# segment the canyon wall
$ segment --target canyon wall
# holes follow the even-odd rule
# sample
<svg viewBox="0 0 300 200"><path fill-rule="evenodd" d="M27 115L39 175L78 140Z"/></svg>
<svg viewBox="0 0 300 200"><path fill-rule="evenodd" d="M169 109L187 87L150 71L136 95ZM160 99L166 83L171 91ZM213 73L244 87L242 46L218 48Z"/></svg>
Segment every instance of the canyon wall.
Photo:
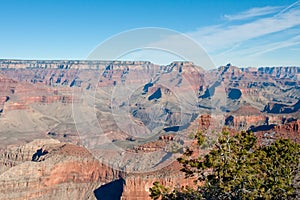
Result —
<svg viewBox="0 0 300 200"><path fill-rule="evenodd" d="M263 144L267 144L280 137L287 138L299 142L300 124L299 120L300 116L299 106L300 98L300 67L239 68L229 64L209 71L205 71L189 62L174 62L168 65L162 66L146 62L114 61L48 61L0 60L0 135L1 139L0 158L0 199L95 199L102 195L114 195L127 199L149 199L149 189L156 180L167 186L175 186L192 185L192 180L184 178L184 174L180 170L180 166L176 161L154 172L136 173L123 172L96 159L91 149L86 148L85 139L90 136L93 144L103 140L102 135L109 141L108 145L115 145L127 152L138 153L162 151L168 154L177 155L190 145L190 140L196 131L203 131L212 141L223 128L237 134L240 131L253 131ZM77 117L87 119L92 116L97 119L81 129L73 118L78 110ZM127 126L126 116L144 129L136 129L132 126ZM156 133L151 135L140 135L147 129ZM89 129L95 124L99 124L101 129L93 130ZM174 142L178 147L172 149L169 148ZM129 166L133 168L144 167L141 162L140 166ZM111 193L111 189L117 190L114 194ZM135 134L129 134L133 129Z"/></svg>

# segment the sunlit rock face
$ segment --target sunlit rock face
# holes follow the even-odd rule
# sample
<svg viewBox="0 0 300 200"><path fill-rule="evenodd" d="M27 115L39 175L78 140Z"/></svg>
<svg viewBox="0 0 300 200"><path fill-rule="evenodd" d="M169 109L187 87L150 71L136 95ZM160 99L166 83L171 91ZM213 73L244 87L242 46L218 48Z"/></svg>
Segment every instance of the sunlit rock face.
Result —
<svg viewBox="0 0 300 200"><path fill-rule="evenodd" d="M240 68L230 65L223 66L207 72L190 62L175 62L162 66L147 62L113 61L40 61L0 60L0 135L1 139L0 176L0 199L54 199L94 199L107 188L117 185L123 198L128 199L135 197L148 198L148 191L154 181L158 180L167 185L182 185L190 183L179 170L180 166L174 160L186 147L193 144L192 133L198 130L203 132L213 140L219 131L225 128L235 133L242 130L253 131L264 145L279 137L287 137L299 142L300 67ZM123 178L126 184L122 185Z"/></svg>

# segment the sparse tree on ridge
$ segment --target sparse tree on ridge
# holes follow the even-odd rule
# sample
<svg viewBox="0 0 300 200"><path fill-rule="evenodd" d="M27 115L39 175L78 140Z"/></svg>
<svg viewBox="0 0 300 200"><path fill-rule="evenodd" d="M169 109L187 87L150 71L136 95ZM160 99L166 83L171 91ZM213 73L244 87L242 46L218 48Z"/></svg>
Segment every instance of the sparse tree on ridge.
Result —
<svg viewBox="0 0 300 200"><path fill-rule="evenodd" d="M230 136L228 132L222 132L214 147L207 155L195 159L192 155L193 151L189 149L178 160L183 166L182 171L186 173L186 178L194 177L195 181L195 186L171 189L165 187L156 181L150 190L152 199L161 199L165 200L170 199L207 199L211 200L224 199L236 200L243 199L263 200L274 199L297 199L294 184L295 177L299 175L300 151L300 145L287 139L280 139L267 146L258 146L256 137L251 133L243 132L234 136ZM201 132L197 132L195 138L199 147L203 145L205 138Z"/></svg>

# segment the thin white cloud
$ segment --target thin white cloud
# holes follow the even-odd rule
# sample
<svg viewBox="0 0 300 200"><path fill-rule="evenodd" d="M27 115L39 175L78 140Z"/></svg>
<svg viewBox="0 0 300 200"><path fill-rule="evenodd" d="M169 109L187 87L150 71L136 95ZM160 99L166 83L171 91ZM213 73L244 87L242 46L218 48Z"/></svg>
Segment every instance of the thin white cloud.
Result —
<svg viewBox="0 0 300 200"><path fill-rule="evenodd" d="M224 18L230 21L235 20L242 20L251 18L256 17L263 16L277 12L283 8L279 6L267 6L265 7L260 7L252 8L246 11L239 13L235 15L224 15Z"/></svg>
<svg viewBox="0 0 300 200"><path fill-rule="evenodd" d="M213 51L218 49L227 48L234 46L238 43L251 39L269 34L274 33L281 31L300 25L300 10L292 10L292 11L278 15L274 17L269 17L260 19L250 22L238 25L225 26L221 27L216 27L213 29L209 27L195 32L189 33L192 38L196 38L205 47L210 51Z"/></svg>
<svg viewBox="0 0 300 200"><path fill-rule="evenodd" d="M281 10L278 14L281 14L287 11L288 13L289 9L291 9L300 5L300 0L299 0L293 3Z"/></svg>
<svg viewBox="0 0 300 200"><path fill-rule="evenodd" d="M256 47L256 51L256 52L253 52L249 55L253 56L257 56L260 55L273 51L284 48L297 45L300 44L300 35L295 37L294 37L285 41L275 42L277 43L271 43L267 45L264 45L260 47ZM255 49L253 49L254 51L255 51Z"/></svg>
<svg viewBox="0 0 300 200"><path fill-rule="evenodd" d="M248 47L244 47L226 51L224 54L222 53L217 56L219 56L226 55L233 58L236 57L256 57L269 52L288 47L295 46L300 44L300 35L299 35L286 40L282 41L267 43L256 44L252 46Z"/></svg>
<svg viewBox="0 0 300 200"><path fill-rule="evenodd" d="M291 65L300 65L298 56L294 57L290 55L291 51L295 51L300 52L300 48L296 49L292 47L300 46L300 35L288 39L275 42L260 42L264 39L256 41L252 46L244 47L246 46L240 47L240 46L233 50L226 51L225 53L215 54L213 57L216 65L222 65L228 62L232 62L238 66L251 66L255 67L268 66ZM276 52L274 51L278 51L275 55L279 55L278 54L282 56L275 56L271 54L264 55L271 52Z"/></svg>
<svg viewBox="0 0 300 200"><path fill-rule="evenodd" d="M233 20L228 23L205 27L198 30L187 34L195 39L207 49L212 58L216 57L219 61L223 57L226 61L230 56L249 55L258 56L268 52L288 47L299 44L299 35L300 17L299 0L289 6L278 11L278 7L274 7L254 8L236 15L227 15L228 19ZM240 21L243 19L248 18L260 15L259 19L255 18L249 21ZM253 42L253 40L261 40L263 44L257 42ZM272 16L266 14L272 14ZM282 37L277 37L279 35Z"/></svg>

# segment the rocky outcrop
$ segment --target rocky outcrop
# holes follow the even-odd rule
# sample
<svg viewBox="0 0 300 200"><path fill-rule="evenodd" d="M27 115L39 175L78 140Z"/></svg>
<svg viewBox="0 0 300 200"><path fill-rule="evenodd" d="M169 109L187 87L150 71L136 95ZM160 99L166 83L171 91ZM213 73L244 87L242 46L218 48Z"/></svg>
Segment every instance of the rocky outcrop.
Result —
<svg viewBox="0 0 300 200"><path fill-rule="evenodd" d="M181 165L177 162L175 162L170 165L160 170L154 172L150 172L142 174L128 174L125 179L125 184L124 191L122 195L122 199L126 200L139 199L143 199L148 200L152 199L149 196L150 192L149 190L153 185L154 182L157 181L166 186L172 188L180 188L183 186L193 186L193 179L186 179L184 173L180 171Z"/></svg>
<svg viewBox="0 0 300 200"><path fill-rule="evenodd" d="M33 142L20 146L10 147L1 154L1 167L2 171L0 174L0 199L93 199L106 196L113 191L105 190L106 187L116 188L115 184L119 183L118 187L121 191L122 199L134 199L136 198L149 199L149 189L155 181L159 181L169 187L179 187L192 184L192 180L184 178L184 174L179 170L181 166L176 162L158 171L135 174L128 174L110 168L94 159L91 153L82 147L71 144L63 143L53 139L46 140L34 140ZM38 152L45 152L37 158L36 156ZM119 184L122 179L124 183ZM11 165L7 166L8 162ZM118 194L118 191L113 192Z"/></svg>
<svg viewBox="0 0 300 200"><path fill-rule="evenodd" d="M141 152L154 152L162 149L166 146L167 142L165 141L160 140L156 141L148 142L142 145L134 146L133 149L134 150L137 152L143 151Z"/></svg>
<svg viewBox="0 0 300 200"><path fill-rule="evenodd" d="M274 128L276 132L280 132L284 131L288 133L288 132L293 133L300 133L300 121L299 119L295 119L291 118L292 119L285 119L283 120L283 124L275 126L275 128Z"/></svg>
<svg viewBox="0 0 300 200"><path fill-rule="evenodd" d="M227 116L225 120L225 125L233 128L239 130L246 130L251 126L258 126L266 123L267 117L268 116L260 115L257 116L253 115L240 116L236 115L229 115L231 116Z"/></svg>
<svg viewBox="0 0 300 200"><path fill-rule="evenodd" d="M286 79L284 78L294 79L294 80L298 78L300 76L298 76L300 72L300 68L295 66L290 66L292 67L262 67L257 69L258 73L262 75L266 75L279 79Z"/></svg>
<svg viewBox="0 0 300 200"><path fill-rule="evenodd" d="M246 104L242 106L238 108L238 109L231 112L232 114L241 116L245 115L243 116L248 115L255 116L260 115L263 113L257 109L249 104Z"/></svg>
<svg viewBox="0 0 300 200"><path fill-rule="evenodd" d="M159 137L159 140L168 141L172 141L176 138L174 138L175 136L171 134L167 134L169 135L163 135Z"/></svg>
<svg viewBox="0 0 300 200"><path fill-rule="evenodd" d="M274 128L274 132L276 133L276 137L279 138L288 138L292 140L293 141L300 143L300 120L298 119L289 119L283 122L285 123L277 125Z"/></svg>
<svg viewBox="0 0 300 200"><path fill-rule="evenodd" d="M265 125L254 127L253 126L250 130L254 132L254 133L258 139L263 145L267 145L271 143L276 139L280 138L291 139L292 141L300 143L300 136L299 138L300 128L299 130L300 120L298 119L290 118L286 119L285 117L281 118L281 123Z"/></svg>
<svg viewBox="0 0 300 200"><path fill-rule="evenodd" d="M1 154L1 167L6 167L6 169L0 174L0 199L87 199L94 199L93 190L100 185L104 184L120 177L122 173L112 169L95 160L89 151L82 147L71 144L61 143L56 140L37 140L23 146L10 148ZM42 149L48 153L41 154L38 159L34 159L37 152ZM8 169L6 164L10 165Z"/></svg>
<svg viewBox="0 0 300 200"><path fill-rule="evenodd" d="M211 125L212 121L212 117L208 114L203 114L203 116L202 114L198 120L199 125L198 129L201 130L207 130Z"/></svg>

